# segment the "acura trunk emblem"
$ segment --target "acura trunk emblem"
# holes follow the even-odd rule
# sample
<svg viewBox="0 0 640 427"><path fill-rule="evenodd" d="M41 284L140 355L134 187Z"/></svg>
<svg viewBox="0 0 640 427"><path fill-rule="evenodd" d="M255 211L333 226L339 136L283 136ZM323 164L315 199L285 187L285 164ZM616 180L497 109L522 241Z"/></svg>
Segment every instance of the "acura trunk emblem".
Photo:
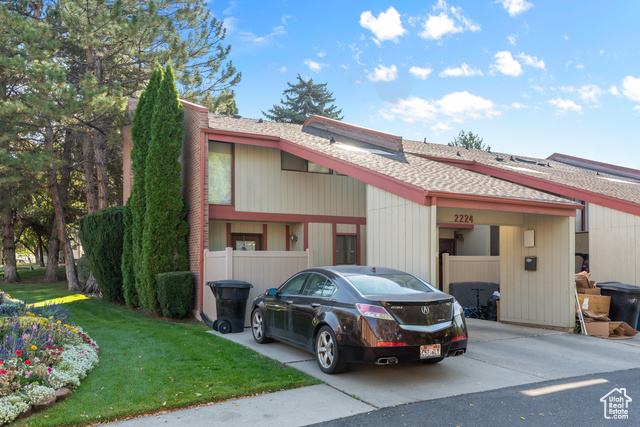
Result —
<svg viewBox="0 0 640 427"><path fill-rule="evenodd" d="M422 305L421 310L424 315L428 315L429 313L429 307L427 306L423 306Z"/></svg>

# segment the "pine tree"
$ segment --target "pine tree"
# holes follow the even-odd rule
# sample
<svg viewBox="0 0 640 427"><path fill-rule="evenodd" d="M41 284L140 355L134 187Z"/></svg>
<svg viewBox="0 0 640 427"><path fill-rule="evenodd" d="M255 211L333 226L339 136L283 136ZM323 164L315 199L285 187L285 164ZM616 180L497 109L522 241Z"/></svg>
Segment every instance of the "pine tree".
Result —
<svg viewBox="0 0 640 427"><path fill-rule="evenodd" d="M466 133L463 129L456 138L447 145L451 146L464 147L464 148L471 149L486 150L487 148L485 144L483 144L483 138L481 138L476 134L474 134L470 131Z"/></svg>
<svg viewBox="0 0 640 427"><path fill-rule="evenodd" d="M132 168L134 180L130 197L127 204L131 209L131 254L123 254L123 287L125 294L130 296L126 303L131 307L140 305L147 306L146 298L148 294L145 290L144 283L142 247L146 206L146 171L149 146L152 136L152 122L159 89L162 83L162 68L156 64L147 87L140 97L134 116L131 132L133 146L131 154L132 158ZM125 258L133 257L132 267L125 265ZM132 268L135 277L130 277ZM126 213L125 222L129 219Z"/></svg>
<svg viewBox="0 0 640 427"><path fill-rule="evenodd" d="M339 120L343 120L341 114L343 112L334 105L335 99L332 92L327 91L327 83L319 84L314 84L312 79L304 81L298 73L298 81L295 85L288 83L289 88L284 91L285 100L281 100L281 106L275 105L266 113L262 110L262 114L268 119L277 122L303 124L309 116L313 114Z"/></svg>
<svg viewBox="0 0 640 427"><path fill-rule="evenodd" d="M145 183L146 187L146 207L142 247L144 283L146 298L145 308L155 313L159 313L160 309L158 301L155 280L156 274L174 271L186 271L188 267L186 244L187 224L185 220L186 210L181 195L181 166L178 160L181 153L184 129L183 124L183 110L178 98L172 67L169 63L166 67L156 100L151 129L151 138L148 149Z"/></svg>

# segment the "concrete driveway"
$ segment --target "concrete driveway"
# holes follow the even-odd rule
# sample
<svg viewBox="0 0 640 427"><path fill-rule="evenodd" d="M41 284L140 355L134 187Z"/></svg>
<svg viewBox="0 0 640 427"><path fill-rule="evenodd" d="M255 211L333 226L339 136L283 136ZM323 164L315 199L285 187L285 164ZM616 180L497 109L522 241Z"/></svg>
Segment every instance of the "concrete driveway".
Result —
<svg viewBox="0 0 640 427"><path fill-rule="evenodd" d="M348 372L337 375L323 374L312 355L282 343L256 344L248 328L243 333L222 335L212 331L216 335L247 346L264 355L291 366L325 382L336 389L376 408L386 407L449 396L568 377L640 367L640 334L628 340L608 340L563 332L518 326L468 318L469 339L468 350L464 356L451 357L436 365L424 365L419 362L385 366L365 364L352 364Z"/></svg>
<svg viewBox="0 0 640 427"><path fill-rule="evenodd" d="M348 372L337 375L325 375L318 367L312 355L282 343L256 344L247 328L243 333L223 335L213 331L211 333L243 345L319 379L327 383L313 386L224 402L113 423L116 427L151 427L171 425L200 425L233 426L257 423L266 426L299 426L322 422L392 406L519 385L538 383L543 381L636 368L640 368L640 334L628 340L608 340L562 332L517 326L494 322L468 319L469 340L468 351L464 356L448 358L436 365L424 365L418 362L386 366L353 364Z"/></svg>

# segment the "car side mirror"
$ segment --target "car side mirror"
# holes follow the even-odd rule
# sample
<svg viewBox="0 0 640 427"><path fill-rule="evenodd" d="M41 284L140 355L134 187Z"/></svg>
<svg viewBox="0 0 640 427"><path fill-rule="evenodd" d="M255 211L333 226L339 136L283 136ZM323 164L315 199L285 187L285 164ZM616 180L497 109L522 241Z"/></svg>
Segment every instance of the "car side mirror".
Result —
<svg viewBox="0 0 640 427"><path fill-rule="evenodd" d="M271 288L267 289L267 295L271 296L275 296L277 293L277 289L275 288Z"/></svg>

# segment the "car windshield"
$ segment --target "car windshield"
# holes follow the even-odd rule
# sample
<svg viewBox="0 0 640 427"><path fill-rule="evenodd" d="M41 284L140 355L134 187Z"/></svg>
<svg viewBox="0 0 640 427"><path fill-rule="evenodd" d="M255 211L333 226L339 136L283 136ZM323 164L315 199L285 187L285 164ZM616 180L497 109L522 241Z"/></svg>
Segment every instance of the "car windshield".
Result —
<svg viewBox="0 0 640 427"><path fill-rule="evenodd" d="M408 274L391 274L389 275L355 275L347 277L350 281L362 295L401 295L428 292L433 292L433 290L420 280Z"/></svg>

